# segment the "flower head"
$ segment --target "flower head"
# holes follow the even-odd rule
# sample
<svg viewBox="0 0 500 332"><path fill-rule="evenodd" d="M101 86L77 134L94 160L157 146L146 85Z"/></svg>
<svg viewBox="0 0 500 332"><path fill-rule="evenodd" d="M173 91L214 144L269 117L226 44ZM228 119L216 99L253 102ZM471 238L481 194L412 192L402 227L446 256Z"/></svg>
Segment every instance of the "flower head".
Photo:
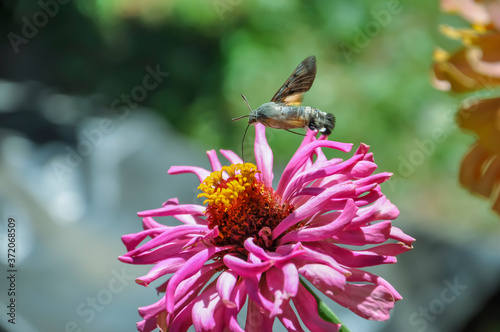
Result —
<svg viewBox="0 0 500 332"><path fill-rule="evenodd" d="M387 320L395 302L402 298L387 281L360 268L397 262L395 256L410 249L414 239L392 225L391 220L398 216L399 210L381 193L380 184L390 177L390 173L372 174L377 167L367 145L362 144L350 159L326 159L322 147L348 152L353 145L315 138L315 133L310 131L284 170L277 187L273 189L272 152L265 138L265 127L257 123L255 146L256 165L244 162L232 151L220 150L232 165L222 166L214 150L207 152L213 172L198 167L180 166L170 168L169 174L194 173L200 180L200 197L204 197L206 206L179 204L176 199L167 200L161 208L142 212L144 231L122 237L129 253L119 257L121 261L132 264L155 264L148 274L137 279L137 283L147 286L155 280L168 274L174 274L156 289L165 294L157 303L138 309L144 320L138 323L139 331L151 331L158 327L163 331L185 331L193 324L196 331L270 331L276 318L290 331L304 331L297 314L308 329L318 331L338 331L340 325L325 321L319 315L315 298L302 283L304 279L334 301L364 318L376 320ZM182 222L180 226L169 227L156 222L153 217L172 216ZM239 326L237 318L248 298L245 327ZM355 251L352 246L369 246ZM150 236L149 241L139 244Z"/></svg>

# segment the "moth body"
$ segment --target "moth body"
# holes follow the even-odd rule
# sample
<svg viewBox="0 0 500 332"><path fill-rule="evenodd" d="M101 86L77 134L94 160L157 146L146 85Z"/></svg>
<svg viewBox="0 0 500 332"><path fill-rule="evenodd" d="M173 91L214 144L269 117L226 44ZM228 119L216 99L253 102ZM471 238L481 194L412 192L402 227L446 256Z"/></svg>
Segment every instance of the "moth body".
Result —
<svg viewBox="0 0 500 332"><path fill-rule="evenodd" d="M268 102L251 112L249 118L249 124L254 124L258 122L268 127L279 129L284 129L307 128L318 131L324 135L330 135L335 125L335 120L334 116L309 106L288 106L282 103Z"/></svg>

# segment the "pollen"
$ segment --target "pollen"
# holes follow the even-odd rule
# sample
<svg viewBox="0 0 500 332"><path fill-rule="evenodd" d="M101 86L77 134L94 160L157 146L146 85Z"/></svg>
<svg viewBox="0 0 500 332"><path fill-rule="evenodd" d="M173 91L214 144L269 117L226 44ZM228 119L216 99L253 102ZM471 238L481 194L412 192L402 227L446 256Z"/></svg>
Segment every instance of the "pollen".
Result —
<svg viewBox="0 0 500 332"><path fill-rule="evenodd" d="M255 174L259 172L256 166L250 163L243 164L234 164L222 167L221 171L215 171L208 176L198 188L200 190L204 191L204 193L199 194L198 197L207 197L203 204L216 205L220 205L227 210L231 205L246 188L250 187L255 180ZM224 180L224 171L229 176Z"/></svg>
<svg viewBox="0 0 500 332"><path fill-rule="evenodd" d="M197 196L206 198L204 202L207 206L205 212L210 230L218 226L219 236L214 240L218 246L233 246L232 252L239 253L244 255L246 251L243 246L244 241L250 237L254 238L254 242L264 248L272 250L274 245L267 235L285 218L293 211L293 207L285 202L282 202L281 197L275 193L273 189L264 185L257 176L259 172L254 164L250 163L226 165L219 171L212 172L197 188L203 192Z"/></svg>

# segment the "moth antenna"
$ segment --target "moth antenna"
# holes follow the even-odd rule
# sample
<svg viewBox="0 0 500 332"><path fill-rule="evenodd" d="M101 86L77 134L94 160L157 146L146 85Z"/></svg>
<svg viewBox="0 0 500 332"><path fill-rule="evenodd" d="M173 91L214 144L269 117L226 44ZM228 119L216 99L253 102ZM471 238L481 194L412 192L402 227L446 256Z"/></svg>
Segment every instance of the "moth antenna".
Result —
<svg viewBox="0 0 500 332"><path fill-rule="evenodd" d="M243 94L241 94L241 95L250 111L252 111L252 108L251 108L245 95Z"/></svg>
<svg viewBox="0 0 500 332"><path fill-rule="evenodd" d="M247 114L248 115L245 115L235 118L232 119L232 121L236 121L246 117L247 117L251 116Z"/></svg>
<svg viewBox="0 0 500 332"><path fill-rule="evenodd" d="M242 94L241 95L250 111L252 112L252 110L248 102L246 97ZM236 121L246 117L247 117L251 116L248 114L246 115L245 115L235 118L232 119L232 121Z"/></svg>
<svg viewBox="0 0 500 332"><path fill-rule="evenodd" d="M243 136L241 146L241 155L243 162L245 162L244 157L244 140L246 136L246 134L250 125L250 123L248 123ZM241 95L245 102L251 113L252 111L252 110L245 95L241 94ZM251 115L249 114L234 118L233 117L232 121L236 121L246 117L248 117Z"/></svg>

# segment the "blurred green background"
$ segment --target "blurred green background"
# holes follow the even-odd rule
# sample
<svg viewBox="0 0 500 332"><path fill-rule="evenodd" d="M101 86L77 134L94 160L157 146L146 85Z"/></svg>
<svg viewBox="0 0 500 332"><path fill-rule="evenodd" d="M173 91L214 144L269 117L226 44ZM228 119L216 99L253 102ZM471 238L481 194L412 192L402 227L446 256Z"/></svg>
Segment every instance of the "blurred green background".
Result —
<svg viewBox="0 0 500 332"><path fill-rule="evenodd" d="M430 87L430 74L433 48L438 45L453 49L459 46L438 35L438 25L444 23L465 26L462 20L441 13L437 2L432 1L266 0L146 0L52 0L39 3L35 1L3 1L0 5L0 32L4 37L1 46L0 79L16 82L39 82L64 94L87 98L101 106L93 110L93 116L110 117L113 103L142 83L149 67L170 73L156 88L147 91L146 97L129 108L131 112L141 112L141 108L149 108L171 125L182 139L203 150L230 149L239 153L246 120L232 123L231 118L249 113L240 95L245 94L254 109L270 99L298 64L309 55L317 56L317 76L311 90L305 95L304 104L336 115L337 125L329 139L354 143L355 147L362 142L369 144L381 171L394 172L394 179L383 185L384 192L402 211L396 225L412 235L411 229L462 246L476 240L498 249L499 219L490 209L490 203L470 195L459 186L457 174L461 158L475 138L459 132L454 121L454 115L463 96L452 96ZM272 129L267 131L277 170L284 167L302 140L300 136ZM24 17L31 22L39 18L39 27L27 37ZM249 130L244 149L251 152L253 148L253 131ZM34 18L39 11L51 13L44 24L43 17ZM42 128L38 141L51 134ZM328 151L327 157L343 155ZM132 229L139 230L139 223Z"/></svg>
<svg viewBox="0 0 500 332"><path fill-rule="evenodd" d="M439 23L463 24L459 18L442 15L436 2L390 1L253 1L231 0L191 1L74 0L59 5L58 12L25 44L20 42L16 56L5 44L4 58L16 63L2 62L4 78L16 80L39 80L66 93L83 96L98 95L107 107L124 92L129 92L145 75L145 66L159 67L170 75L139 104L152 109L174 126L176 130L206 149L221 148L239 151L246 120L234 124L230 118L249 113L239 95L244 92L253 108L269 100L300 61L309 55L316 55L318 60L317 78L311 90L306 95L304 103L337 116L337 126L331 139L354 143L365 142L371 146L381 169L394 172L401 181L395 184L392 199L405 208L435 217L449 229L472 228L487 231L498 231L496 219L488 210L488 203L466 196L455 180L460 159L473 139L457 131L452 118L460 99L435 90L428 84L433 47L449 43L436 32ZM34 1L4 1L1 13L5 28L20 35L24 16L29 18L41 8ZM285 132L273 131L271 139L277 163L285 163L302 139ZM443 134L443 140L425 149L425 143L437 131ZM482 222L458 221L457 217L466 215L478 217L478 212ZM249 136L244 144L251 151L252 141Z"/></svg>

